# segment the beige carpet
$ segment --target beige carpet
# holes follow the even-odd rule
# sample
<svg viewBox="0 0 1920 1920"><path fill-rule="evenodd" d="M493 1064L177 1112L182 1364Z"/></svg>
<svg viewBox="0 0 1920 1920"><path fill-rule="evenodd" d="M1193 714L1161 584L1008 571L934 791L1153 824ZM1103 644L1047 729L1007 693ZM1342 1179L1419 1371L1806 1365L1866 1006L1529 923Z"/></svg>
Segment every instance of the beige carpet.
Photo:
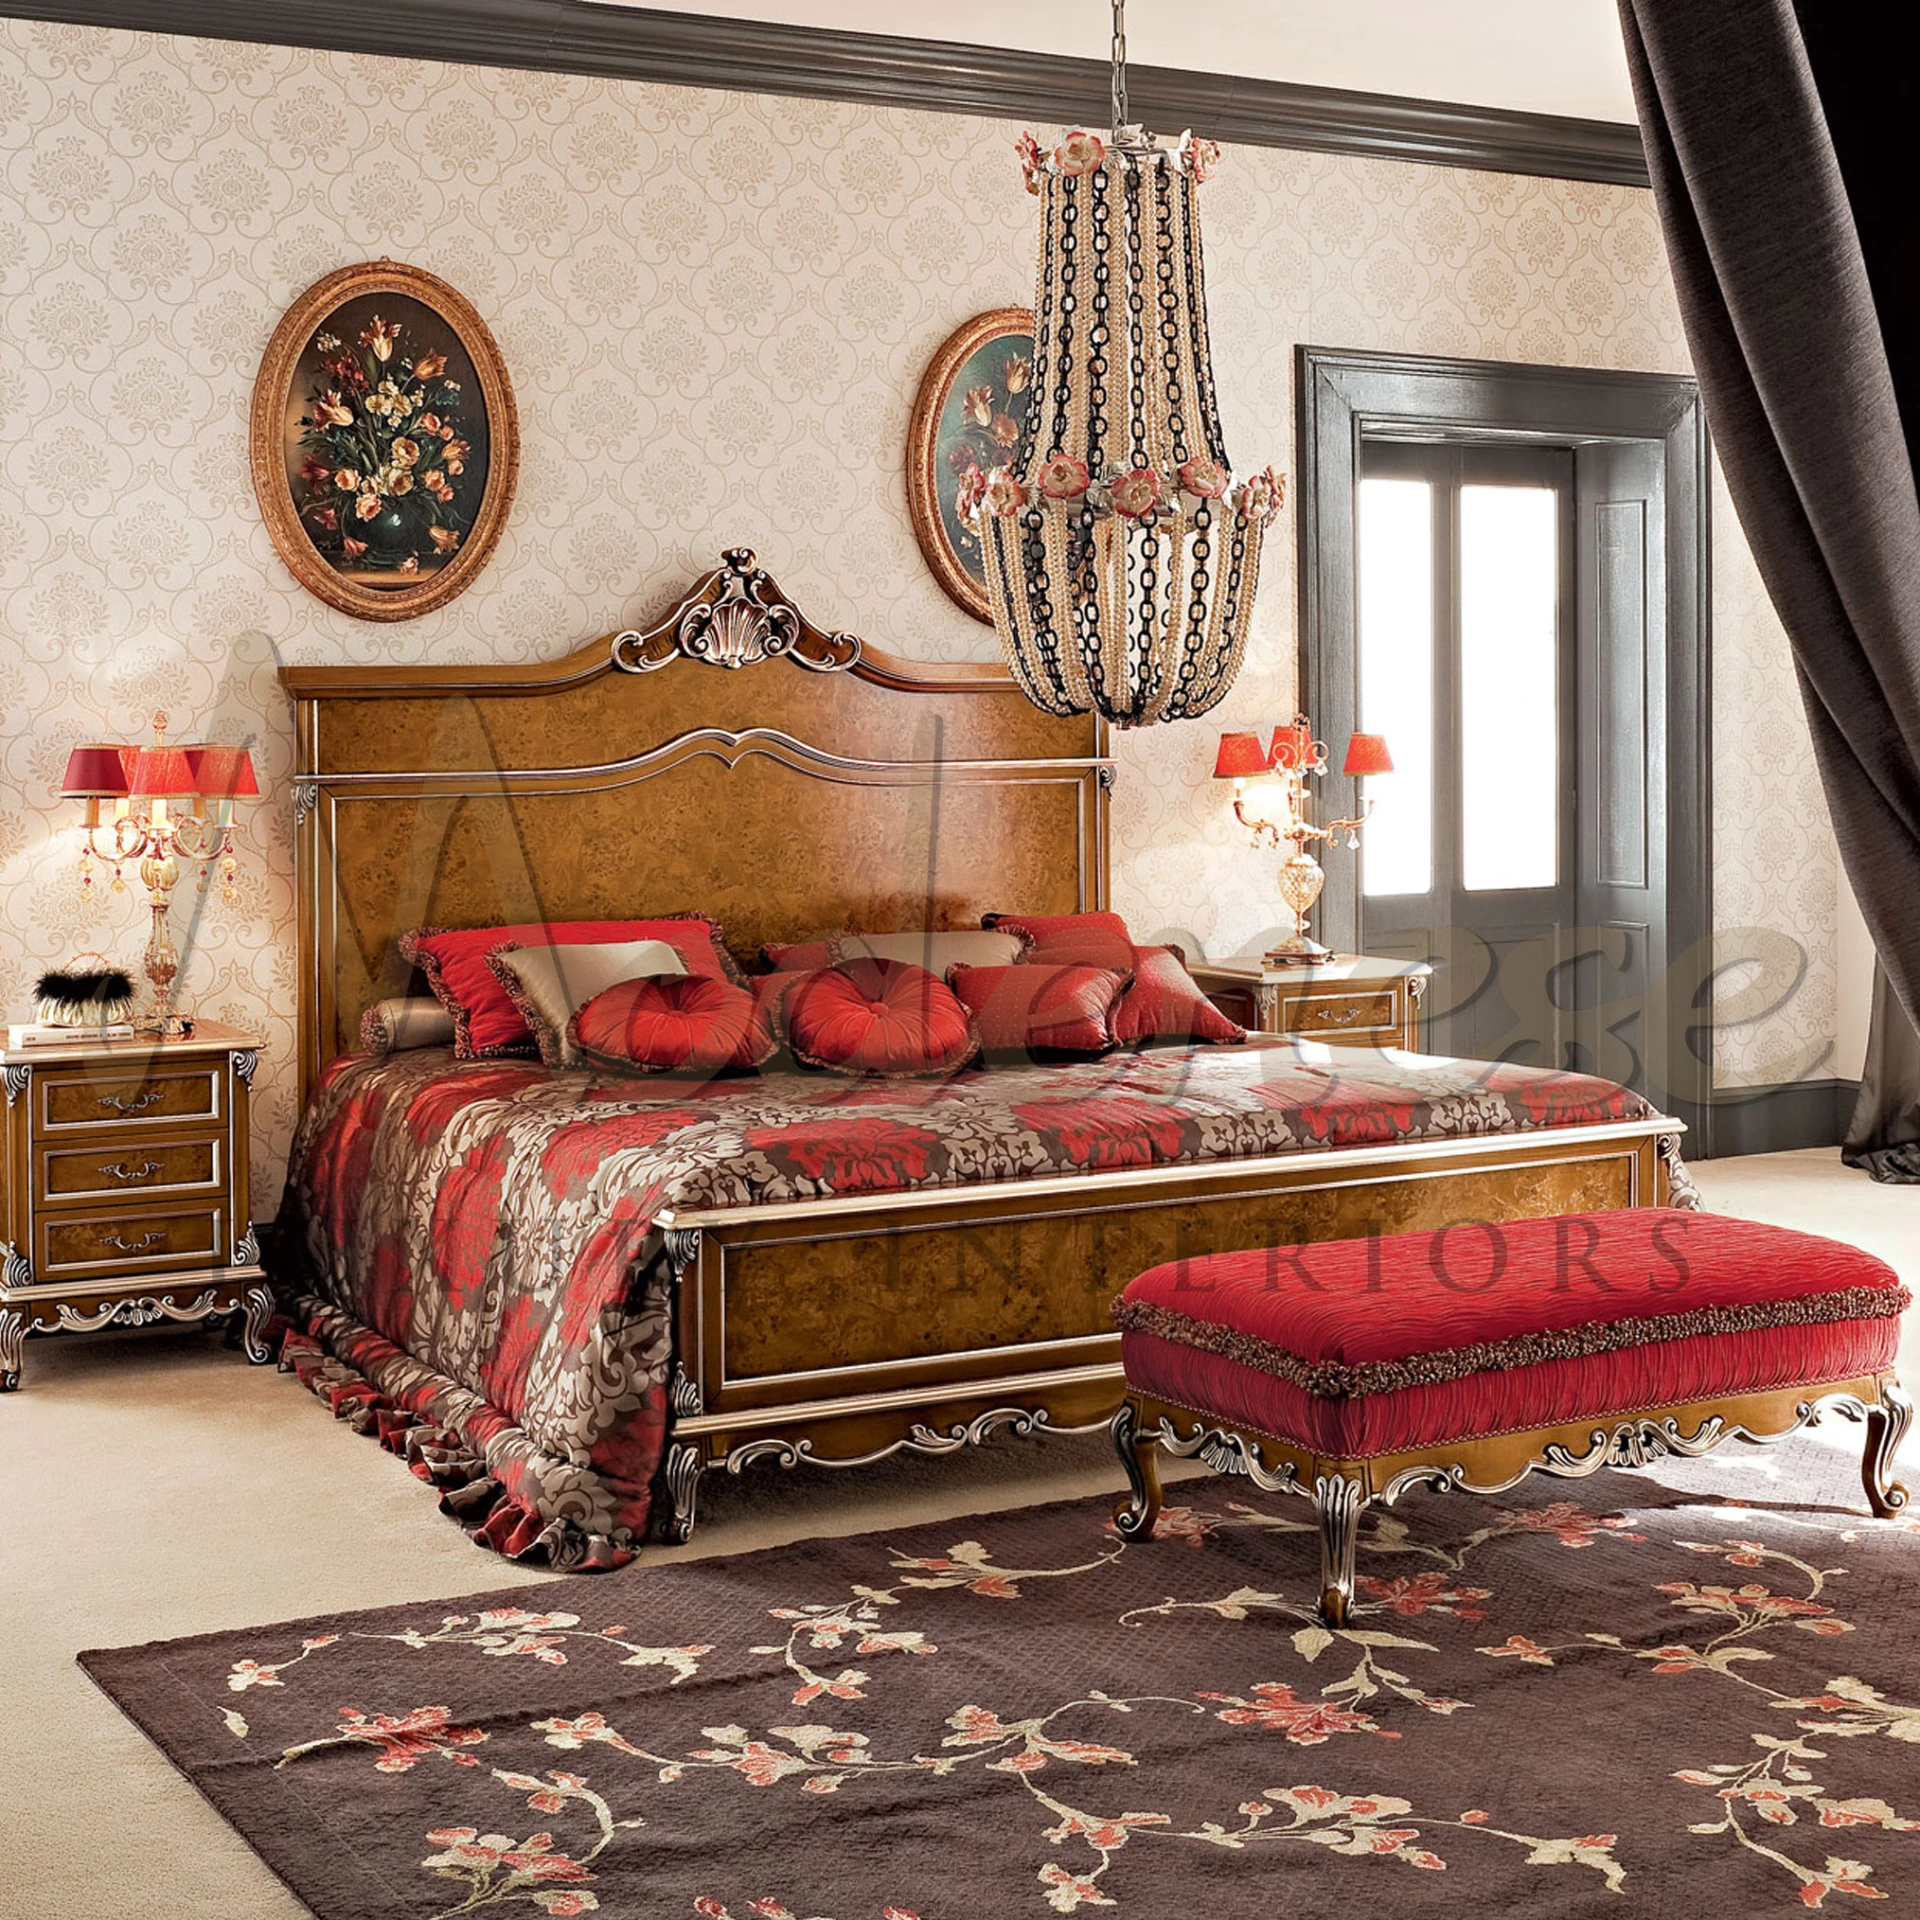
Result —
<svg viewBox="0 0 1920 1920"><path fill-rule="evenodd" d="M319 1611L445 1598L538 1579L478 1551L434 1511L433 1494L375 1446L335 1423L286 1376L253 1367L200 1334L170 1332L31 1343L23 1393L0 1400L0 1821L0 1920L298 1919L305 1911L72 1664L76 1651L253 1624ZM1105 1441L1006 1441L958 1459L897 1461L854 1475L757 1471L736 1482L709 1478L695 1556L880 1528L1118 1487ZM1920 1193L1877 1187L1821 1151L1709 1164L1698 1171L1710 1206L1851 1239L1889 1258L1920 1288ZM1909 1322L1907 1377L1920 1380L1920 1326ZM1835 1443L1858 1446L1857 1429L1843 1428Z"/></svg>

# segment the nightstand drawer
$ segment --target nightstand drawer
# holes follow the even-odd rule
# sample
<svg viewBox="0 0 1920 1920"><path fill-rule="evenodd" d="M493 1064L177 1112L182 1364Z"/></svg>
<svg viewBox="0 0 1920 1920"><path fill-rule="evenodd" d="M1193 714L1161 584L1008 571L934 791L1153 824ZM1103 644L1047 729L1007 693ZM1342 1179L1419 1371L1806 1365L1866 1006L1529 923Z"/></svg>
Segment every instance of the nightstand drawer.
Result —
<svg viewBox="0 0 1920 1920"><path fill-rule="evenodd" d="M160 1272L183 1267L226 1267L230 1262L224 1205L159 1210L149 1207L122 1214L98 1214L81 1217L47 1214L39 1217L36 1228L35 1280L40 1283L78 1277L109 1279L130 1273Z"/></svg>
<svg viewBox="0 0 1920 1920"><path fill-rule="evenodd" d="M226 1068L224 1060L176 1065L35 1072L35 1133L46 1137L87 1130L177 1127L183 1122L218 1122L225 1117L224 1091Z"/></svg>
<svg viewBox="0 0 1920 1920"><path fill-rule="evenodd" d="M1282 1033L1330 1040L1345 1036L1371 1036L1381 1032L1397 1033L1399 1025L1394 995L1391 991L1336 995L1314 995L1282 1000Z"/></svg>
<svg viewBox="0 0 1920 1920"><path fill-rule="evenodd" d="M224 1195L227 1182L225 1139L216 1135L191 1140L139 1141L124 1147L101 1140L91 1145L41 1146L35 1154L34 1201L39 1205L109 1200L128 1194L169 1198L196 1195Z"/></svg>

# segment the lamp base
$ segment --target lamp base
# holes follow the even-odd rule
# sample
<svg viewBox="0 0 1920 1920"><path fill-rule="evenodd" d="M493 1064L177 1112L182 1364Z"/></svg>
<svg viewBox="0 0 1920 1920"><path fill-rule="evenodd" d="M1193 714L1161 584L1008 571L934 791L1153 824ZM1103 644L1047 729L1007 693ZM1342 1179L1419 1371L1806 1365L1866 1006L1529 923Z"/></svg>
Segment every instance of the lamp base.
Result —
<svg viewBox="0 0 1920 1920"><path fill-rule="evenodd" d="M192 1038L196 1024L194 1018L170 1013L152 1016L135 1024L138 1034L168 1039Z"/></svg>
<svg viewBox="0 0 1920 1920"><path fill-rule="evenodd" d="M1335 958L1333 950L1305 935L1295 935L1288 938L1262 956L1264 965L1271 967L1302 966L1318 966Z"/></svg>

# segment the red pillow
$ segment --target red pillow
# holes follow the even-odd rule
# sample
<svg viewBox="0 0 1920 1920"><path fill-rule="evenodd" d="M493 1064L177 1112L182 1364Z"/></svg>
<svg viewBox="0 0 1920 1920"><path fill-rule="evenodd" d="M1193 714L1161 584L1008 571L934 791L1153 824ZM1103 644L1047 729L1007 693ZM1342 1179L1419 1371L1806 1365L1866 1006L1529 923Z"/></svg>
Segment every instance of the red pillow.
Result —
<svg viewBox="0 0 1920 1920"><path fill-rule="evenodd" d="M1115 912L1099 912L1056 916L989 914L982 916L982 927L1018 934L1030 941L1030 959L1056 965L1085 965L1123 973L1133 969L1133 943L1125 920Z"/></svg>
<svg viewBox="0 0 1920 1920"><path fill-rule="evenodd" d="M1193 981L1177 948L1163 947L1134 947L1133 981L1114 1008L1110 1023L1116 1043L1127 1048L1156 1042L1240 1043L1246 1039L1246 1031L1224 1015Z"/></svg>
<svg viewBox="0 0 1920 1920"><path fill-rule="evenodd" d="M734 971L722 944L720 927L702 915L689 914L656 919L528 923L450 931L427 928L402 936L401 956L422 970L434 995L454 1018L456 1058L478 1058L535 1052L533 1032L487 962L488 954L507 944L534 945L598 944L657 938L676 948L691 974L731 981Z"/></svg>
<svg viewBox="0 0 1920 1920"><path fill-rule="evenodd" d="M947 982L971 1016L987 1054L1106 1053L1115 1043L1108 1017L1131 976L1088 966L1030 963L999 967L952 966L947 973Z"/></svg>
<svg viewBox="0 0 1920 1920"><path fill-rule="evenodd" d="M596 1060L654 1071L744 1072L765 1063L777 1048L764 1001L752 990L705 974L676 977L631 979L610 987L579 1008L568 1025L574 1044Z"/></svg>
<svg viewBox="0 0 1920 1920"><path fill-rule="evenodd" d="M785 1034L796 1058L807 1064L843 1072L903 1076L941 1074L962 1066L980 1050L968 1013L951 990L926 970L903 962L863 959L802 976L782 997Z"/></svg>
<svg viewBox="0 0 1920 1920"><path fill-rule="evenodd" d="M790 944L767 943L762 949L762 958L767 967L779 972L820 971L835 964L831 941L822 939Z"/></svg>

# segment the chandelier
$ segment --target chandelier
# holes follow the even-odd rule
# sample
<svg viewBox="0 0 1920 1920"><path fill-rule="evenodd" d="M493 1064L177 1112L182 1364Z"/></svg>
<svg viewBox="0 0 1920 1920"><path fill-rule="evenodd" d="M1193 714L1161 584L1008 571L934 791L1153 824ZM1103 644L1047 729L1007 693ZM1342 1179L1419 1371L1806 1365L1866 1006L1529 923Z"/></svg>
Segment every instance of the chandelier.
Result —
<svg viewBox="0 0 1920 1920"><path fill-rule="evenodd" d="M1016 684L1041 709L1060 714L1095 711L1123 728L1203 715L1226 695L1244 660L1264 535L1280 509L1284 482L1269 468L1235 485L1223 443L1210 358L1196 189L1218 165L1219 145L1186 132L1171 151L1127 119L1124 0L1114 0L1112 138L1077 129L1044 155L1030 132L1018 143L1028 188L1042 203L1031 410L1009 466L992 470L966 505L983 547L992 616Z"/></svg>

